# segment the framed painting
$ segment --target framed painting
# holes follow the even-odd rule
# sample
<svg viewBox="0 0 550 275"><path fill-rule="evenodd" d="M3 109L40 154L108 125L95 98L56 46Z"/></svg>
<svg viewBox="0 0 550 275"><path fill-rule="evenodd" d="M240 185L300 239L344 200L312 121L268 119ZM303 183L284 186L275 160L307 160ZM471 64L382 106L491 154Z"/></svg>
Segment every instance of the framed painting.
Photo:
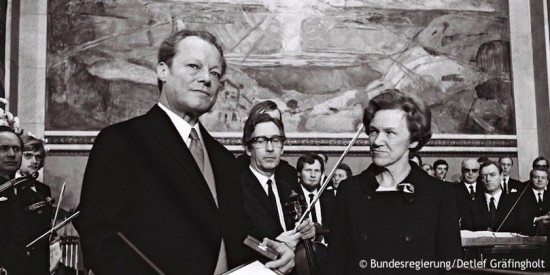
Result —
<svg viewBox="0 0 550 275"><path fill-rule="evenodd" d="M100 128L145 113L157 102L159 94L156 75L157 53L158 46L180 20L187 28L206 30L215 35L222 43L228 65L224 88L220 90L214 109L201 117L201 123L232 151L239 151L243 125L252 106L263 100L273 100L281 109L288 138L288 151L342 151L362 121L363 108L370 99L386 89L395 88L421 97L431 108L434 138L423 150L429 152L471 151L480 152L516 152L514 106L511 69L508 1L492 0L407 1L333 0L262 0L216 1L184 0L172 1L136 0L118 1L49 0L46 113L46 134L53 150L72 152L87 152ZM362 135L352 151L357 152L369 151L366 136Z"/></svg>

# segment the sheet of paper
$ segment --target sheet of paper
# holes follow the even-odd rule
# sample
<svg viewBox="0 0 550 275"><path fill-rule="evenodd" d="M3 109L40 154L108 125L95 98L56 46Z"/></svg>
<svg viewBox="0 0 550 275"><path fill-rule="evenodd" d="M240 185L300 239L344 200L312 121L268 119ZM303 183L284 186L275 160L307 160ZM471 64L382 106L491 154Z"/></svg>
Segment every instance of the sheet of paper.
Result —
<svg viewBox="0 0 550 275"><path fill-rule="evenodd" d="M278 275L275 272L265 267L262 263L258 261L254 261L254 262L244 265L232 270L229 272L223 274L232 275Z"/></svg>
<svg viewBox="0 0 550 275"><path fill-rule="evenodd" d="M501 232L481 231L477 231L461 230L461 237L464 238L468 238L489 237L500 237L498 238L505 237L519 237L523 235L521 235L516 233L506 232Z"/></svg>

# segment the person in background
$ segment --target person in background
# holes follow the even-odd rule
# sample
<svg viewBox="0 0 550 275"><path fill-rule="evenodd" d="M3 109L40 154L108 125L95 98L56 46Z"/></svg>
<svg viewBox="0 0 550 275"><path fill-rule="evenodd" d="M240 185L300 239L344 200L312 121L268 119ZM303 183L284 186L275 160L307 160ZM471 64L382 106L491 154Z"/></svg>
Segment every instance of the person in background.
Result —
<svg viewBox="0 0 550 275"><path fill-rule="evenodd" d="M39 171L44 165L46 154L43 141L31 135L23 135L21 138L23 142L22 163L20 169L16 172L16 177L28 177L28 179L20 184L15 188L17 199L22 210L22 214L26 230L28 234L26 244L30 243L48 231L52 226L51 222L53 214L51 191L50 187L35 179L38 177ZM50 269L49 244L49 238L44 238L28 249L29 275L35 275L48 274Z"/></svg>
<svg viewBox="0 0 550 275"><path fill-rule="evenodd" d="M484 193L481 199L477 199L469 205L469 210L464 216L462 224L462 229L474 231L514 232L519 232L517 220L518 214L517 208L510 212L515 201L515 197L504 193L501 188L502 168L498 162L494 161L488 161L483 163L480 168L480 180L484 188Z"/></svg>
<svg viewBox="0 0 550 275"><path fill-rule="evenodd" d="M523 190L527 186L516 179L510 178L510 173L514 164L512 158L508 157L501 157L498 161L501 166L503 170L502 183L501 181L502 190L507 194L519 195Z"/></svg>
<svg viewBox="0 0 550 275"><path fill-rule="evenodd" d="M439 159L434 162L433 167L435 172L435 176L439 179L445 182L446 182L445 178L448 171L449 166L447 162L446 161L442 159Z"/></svg>
<svg viewBox="0 0 550 275"><path fill-rule="evenodd" d="M0 194L0 219L1 223L0 230L0 270L4 270L10 275L27 275L27 264L25 252L25 241L27 236L21 212L20 206L14 192L14 188L9 188ZM22 152L23 145L19 136L10 128L6 126L0 126L0 184L5 183L13 178L16 172L21 166Z"/></svg>
<svg viewBox="0 0 550 275"><path fill-rule="evenodd" d="M323 162L324 169L325 168L327 167L328 159L328 154L323 152L320 152L316 154L318 155L322 158ZM326 181L327 177L327 176L323 170L322 176L321 174L320 184L322 184Z"/></svg>
<svg viewBox="0 0 550 275"><path fill-rule="evenodd" d="M298 191L298 193L303 195L308 205L311 204L312 200L317 196L321 183L321 176L324 172L324 160L319 154L307 153L301 156L300 156L297 162L297 167L299 182L301 187ZM315 224L321 225L324 230L329 229L331 222L333 205L334 203L334 193L330 192L323 192L310 212L309 217Z"/></svg>
<svg viewBox="0 0 550 275"><path fill-rule="evenodd" d="M385 91L371 99L364 111L363 122L369 138L370 150L373 163L363 172L346 180L339 188L334 207L334 213L330 236L331 240L328 251L328 274L418 274L439 274L443 269L423 269L418 271L413 268L392 269L373 268L370 263L385 261L451 261L462 257L462 251L455 198L450 185L430 176L409 160L409 153L417 151L431 139L431 113L428 107L419 99L395 89ZM367 261L367 266L360 266L361 261Z"/></svg>
<svg viewBox="0 0 550 275"><path fill-rule="evenodd" d="M452 185L456 199L459 216L459 220L462 221L467 213L471 203L476 200L482 199L483 191L482 185L478 181L480 166L476 159L470 158L462 161L461 167L462 179Z"/></svg>
<svg viewBox="0 0 550 275"><path fill-rule="evenodd" d="M549 169L549 165L548 161L545 157L539 156L541 157L538 157L533 161L532 168L541 167L544 169Z"/></svg>
<svg viewBox="0 0 550 275"><path fill-rule="evenodd" d="M276 177L280 178L295 188L299 186L296 176L297 171L293 166L289 164L286 160L280 159L279 164L276 169L275 172ZM271 117L279 119L282 123L282 116L281 112L276 103L270 100L266 100L258 103L254 105L250 112L248 118L258 114L265 113L271 116ZM245 152L237 157L237 163L240 174L241 173L249 168L250 162L250 158Z"/></svg>
<svg viewBox="0 0 550 275"><path fill-rule="evenodd" d="M430 176L435 177L435 172L432 166L431 165L426 163L422 165L422 169L427 172Z"/></svg>
<svg viewBox="0 0 550 275"><path fill-rule="evenodd" d="M548 181L548 170L539 166L532 169L530 173L530 190L528 190L520 200L518 207L518 222L522 233L527 235L536 236L534 235L547 236L550 232L550 195L547 191Z"/></svg>
<svg viewBox="0 0 550 275"><path fill-rule="evenodd" d="M334 191L334 195L338 194L337 193L337 190L340 185L340 183L344 180L353 176L353 174L351 169L348 165L344 163L340 163L337 167L334 173L332 180Z"/></svg>

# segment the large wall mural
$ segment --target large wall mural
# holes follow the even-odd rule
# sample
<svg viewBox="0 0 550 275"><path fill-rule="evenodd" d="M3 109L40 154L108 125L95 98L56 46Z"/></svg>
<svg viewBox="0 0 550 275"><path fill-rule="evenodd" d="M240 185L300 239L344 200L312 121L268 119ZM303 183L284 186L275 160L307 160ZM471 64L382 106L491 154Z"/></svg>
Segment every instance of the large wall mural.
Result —
<svg viewBox="0 0 550 275"><path fill-rule="evenodd" d="M157 47L180 19L188 28L208 30L222 41L228 65L225 87L220 91L215 108L200 119L210 131L240 132L250 109L258 101L270 99L279 104L287 132L341 133L353 132L361 122L363 106L369 99L388 88L396 88L422 97L432 108L434 133L457 134L515 134L514 111L510 57L510 39L507 1L493 0L435 0L431 1L371 0L257 0L213 1L181 0L177 1L133 0L116 1L106 0L49 0L46 130L98 130L106 126L144 113L156 103L159 94L155 72Z"/></svg>

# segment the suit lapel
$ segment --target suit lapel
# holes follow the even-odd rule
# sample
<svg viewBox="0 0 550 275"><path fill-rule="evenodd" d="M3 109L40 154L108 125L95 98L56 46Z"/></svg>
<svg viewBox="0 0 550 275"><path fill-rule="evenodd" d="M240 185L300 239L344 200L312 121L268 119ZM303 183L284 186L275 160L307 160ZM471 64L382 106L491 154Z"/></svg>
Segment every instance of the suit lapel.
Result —
<svg viewBox="0 0 550 275"><path fill-rule="evenodd" d="M259 181L250 170L251 169L247 168L245 174L247 179L245 183L246 188L250 190L251 192L269 212L272 216L272 217L278 221L278 217L277 210L273 208L266 193L265 192ZM279 194L280 196L283 194Z"/></svg>
<svg viewBox="0 0 550 275"><path fill-rule="evenodd" d="M192 182L211 203L215 207L216 207L214 199L200 170L187 146L166 113L156 105L147 113L146 117L149 119L149 134L155 139L157 144L160 144L159 148L163 148L166 159L163 161L174 161L180 165L182 169L178 178L181 178L181 182L177 181L172 182L181 192L185 192L184 182L188 180Z"/></svg>

